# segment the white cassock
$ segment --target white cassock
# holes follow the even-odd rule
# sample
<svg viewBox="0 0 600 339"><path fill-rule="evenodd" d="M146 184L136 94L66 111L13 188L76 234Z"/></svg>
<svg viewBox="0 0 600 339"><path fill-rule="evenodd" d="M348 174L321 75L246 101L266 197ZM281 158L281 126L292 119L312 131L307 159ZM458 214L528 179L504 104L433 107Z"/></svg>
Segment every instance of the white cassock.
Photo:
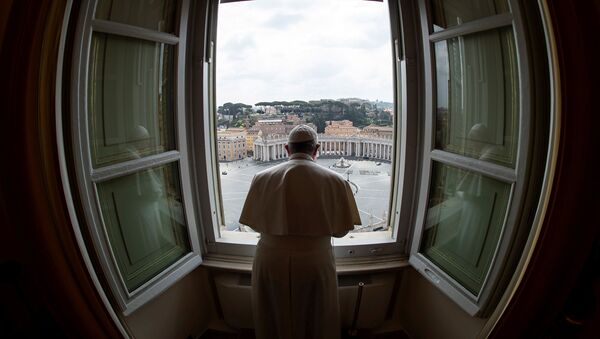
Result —
<svg viewBox="0 0 600 339"><path fill-rule="evenodd" d="M301 153L290 155L290 160L267 170L257 173L253 180L239 220L261 234L254 259L252 274L252 294L253 312L257 338L340 338L340 329L337 278L330 236L343 236L356 225L361 225L360 218L350 186L340 175L315 163L309 155Z"/></svg>

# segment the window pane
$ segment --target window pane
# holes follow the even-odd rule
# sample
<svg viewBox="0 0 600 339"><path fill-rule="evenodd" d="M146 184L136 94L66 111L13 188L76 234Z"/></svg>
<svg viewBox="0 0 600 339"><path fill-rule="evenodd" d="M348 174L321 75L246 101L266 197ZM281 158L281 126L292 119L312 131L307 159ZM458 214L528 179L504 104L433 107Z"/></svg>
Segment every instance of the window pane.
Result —
<svg viewBox="0 0 600 339"><path fill-rule="evenodd" d="M131 291L140 286L190 251L190 247L181 196L178 165L174 163L141 171L97 184L98 193L102 215L112 250L128 290Z"/></svg>
<svg viewBox="0 0 600 339"><path fill-rule="evenodd" d="M223 3L219 6L215 66L216 88L217 158L219 162L222 231L253 231L237 222L253 176L258 172L288 160L284 147L289 133L297 124L306 124L316 129L321 147L317 163L336 171L349 181L354 191L362 222L353 232L389 231L389 216L394 128L394 74L388 6L383 2L364 1L312 0L294 1L263 0Z"/></svg>
<svg viewBox="0 0 600 339"><path fill-rule="evenodd" d="M98 167L159 153L174 149L174 106L173 101L174 75L173 46L147 41L94 32L90 55L88 97L90 143L93 167Z"/></svg>
<svg viewBox="0 0 600 339"><path fill-rule="evenodd" d="M174 29L175 1L167 0L99 0L97 6L95 16L98 19L108 20L141 27L153 30L170 33L174 33Z"/></svg>
<svg viewBox="0 0 600 339"><path fill-rule="evenodd" d="M425 229L420 251L428 258L474 294L478 294L481 288L499 240L509 200L511 185L490 178L474 172L455 168L444 164L434 163Z"/></svg>
<svg viewBox="0 0 600 339"><path fill-rule="evenodd" d="M431 5L433 20L433 30L437 32L447 28L478 19L502 13L508 12L509 8L506 0L431 0Z"/></svg>
<svg viewBox="0 0 600 339"><path fill-rule="evenodd" d="M435 43L436 76L437 89L436 148L463 155L511 167L515 167L518 140L519 108L518 75L515 46L511 27L451 39Z"/></svg>

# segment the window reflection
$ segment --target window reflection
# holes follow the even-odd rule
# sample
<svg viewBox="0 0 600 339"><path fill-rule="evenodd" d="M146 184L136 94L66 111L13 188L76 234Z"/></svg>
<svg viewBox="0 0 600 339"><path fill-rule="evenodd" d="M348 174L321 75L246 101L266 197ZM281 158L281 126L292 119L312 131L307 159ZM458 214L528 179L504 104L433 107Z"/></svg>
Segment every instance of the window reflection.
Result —
<svg viewBox="0 0 600 339"><path fill-rule="evenodd" d="M171 0L100 0L97 5L95 17L98 19L108 20L168 33L174 33L174 26L173 19L175 12L175 1Z"/></svg>
<svg viewBox="0 0 600 339"><path fill-rule="evenodd" d="M90 116L90 139L93 165L97 167L168 151L174 149L174 120L173 95L172 91L174 74L173 47L159 43L94 32L91 45L88 107Z"/></svg>
<svg viewBox="0 0 600 339"><path fill-rule="evenodd" d="M135 173L97 184L102 214L113 253L129 290L133 290L170 265L190 250L182 204L177 165L171 164L164 166L142 170Z"/></svg>
<svg viewBox="0 0 600 339"><path fill-rule="evenodd" d="M438 163L434 163L431 192L428 206L425 230L421 250L427 257L464 285L474 294L478 294L492 259L502 228L510 194L510 184L503 183L472 171L464 170Z"/></svg>
<svg viewBox="0 0 600 339"><path fill-rule="evenodd" d="M431 5L433 16L433 29L435 32L467 22L486 17L510 11L506 0L432 0Z"/></svg>
<svg viewBox="0 0 600 339"><path fill-rule="evenodd" d="M450 39L435 43L437 109L436 114L436 148L514 168L516 159L519 109L518 74L514 41L511 29L507 28Z"/></svg>

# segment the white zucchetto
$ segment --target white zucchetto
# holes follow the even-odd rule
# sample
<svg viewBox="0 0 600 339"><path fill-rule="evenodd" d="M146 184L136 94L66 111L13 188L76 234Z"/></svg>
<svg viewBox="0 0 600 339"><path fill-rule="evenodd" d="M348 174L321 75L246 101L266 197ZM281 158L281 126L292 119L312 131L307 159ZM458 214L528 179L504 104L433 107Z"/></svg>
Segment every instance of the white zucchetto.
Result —
<svg viewBox="0 0 600 339"><path fill-rule="evenodd" d="M316 131L307 125L302 124L293 128L290 133L288 137L288 143L294 143L305 142L313 140L317 143L317 135Z"/></svg>

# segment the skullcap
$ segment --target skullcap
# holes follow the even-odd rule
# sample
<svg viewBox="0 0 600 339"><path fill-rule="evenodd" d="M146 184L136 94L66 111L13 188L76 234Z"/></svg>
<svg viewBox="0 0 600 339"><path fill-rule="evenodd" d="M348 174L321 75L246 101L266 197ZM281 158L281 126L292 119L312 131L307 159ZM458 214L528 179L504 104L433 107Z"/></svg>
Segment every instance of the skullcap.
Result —
<svg viewBox="0 0 600 339"><path fill-rule="evenodd" d="M312 140L317 141L317 134L315 130L310 127L306 125L301 124L293 128L290 133L288 137L288 143L295 143L311 141Z"/></svg>

